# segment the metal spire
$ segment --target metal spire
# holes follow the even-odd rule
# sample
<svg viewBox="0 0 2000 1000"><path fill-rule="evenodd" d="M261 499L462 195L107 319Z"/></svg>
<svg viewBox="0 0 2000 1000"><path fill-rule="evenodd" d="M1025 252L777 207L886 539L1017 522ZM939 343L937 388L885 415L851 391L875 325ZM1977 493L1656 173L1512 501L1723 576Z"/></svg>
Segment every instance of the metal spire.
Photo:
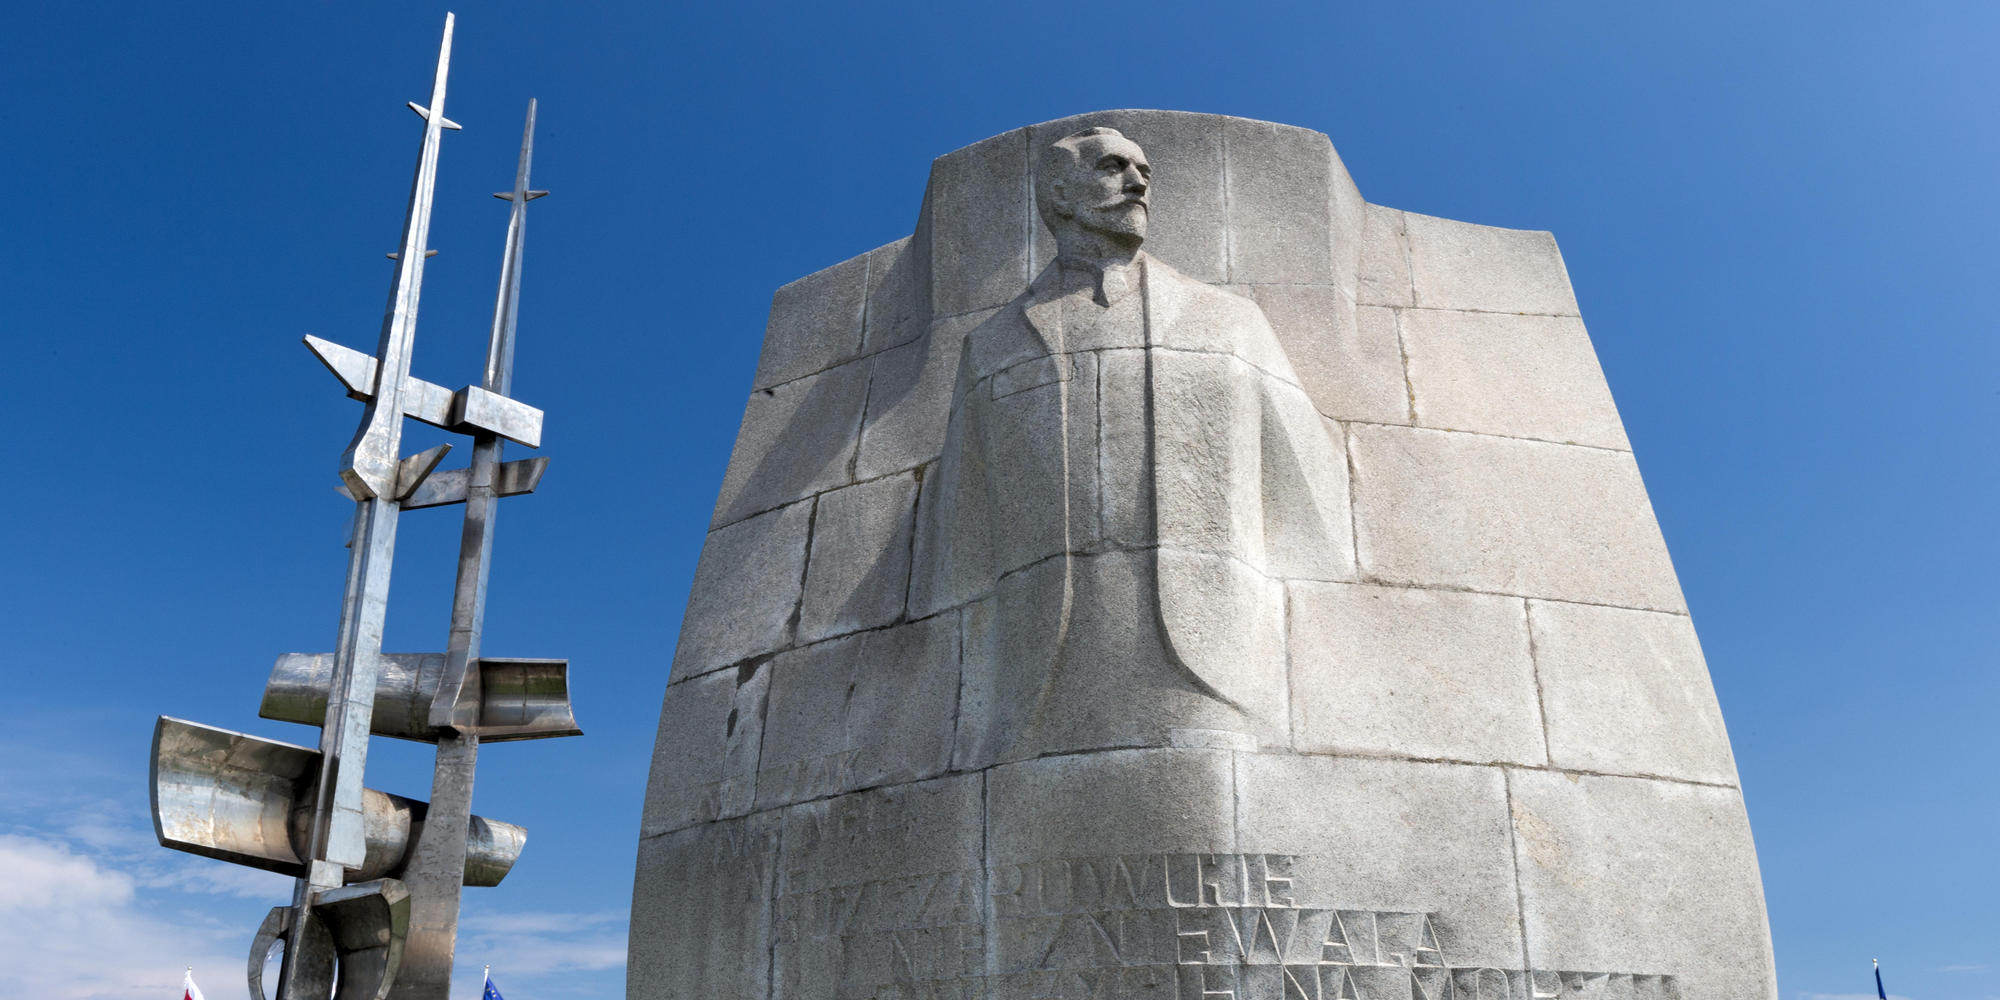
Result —
<svg viewBox="0 0 2000 1000"><path fill-rule="evenodd" d="M464 503L464 519L444 675L429 709L429 724L439 730L429 814L405 879L413 888L411 926L400 975L410 996L448 996L466 854L465 825L469 819L480 736L477 726L483 694L478 666L497 506L495 488L504 443L497 433L476 432ZM513 191L495 195L512 201L483 378L484 389L505 397L511 382L527 202L548 192L528 190L536 104L529 100Z"/></svg>
<svg viewBox="0 0 2000 1000"><path fill-rule="evenodd" d="M321 735L319 777L306 849L307 872L296 883L279 990L281 999L302 996L301 962L294 960L306 949L310 910L317 894L341 887L347 870L362 868L366 854L362 785L381 652L399 506L400 443L404 411L403 384L409 373L428 239L445 102L455 15L447 13L428 106L410 105L426 121L377 353L372 392L355 437L342 455L341 476L358 505L350 541L350 561L334 661L331 690ZM418 478L435 466L437 455L415 473Z"/></svg>
<svg viewBox="0 0 2000 1000"><path fill-rule="evenodd" d="M442 131L460 127L443 117L454 18L447 13L429 105L409 104L425 124L377 352L371 356L310 335L305 343L366 409L339 469L354 504L349 563L335 652L280 655L266 686L260 716L321 727L318 751L162 716L155 730L152 793L156 833L164 846L296 876L292 902L268 913L251 948L248 979L253 1000L264 1000L263 965L272 947L285 942L278 1000L442 1000L447 997L461 886L498 884L517 858L527 835L519 826L470 815L473 776L479 743L576 735L564 660L481 658L481 636L497 499L534 491L547 459L502 462L503 440L539 447L543 413L509 397L527 201L547 193L528 189L535 107L531 102L513 191L499 196L513 201L489 346L481 381L454 391L409 375ZM448 652L384 654L382 644L398 518L401 510L466 504ZM437 761L430 804L362 787L371 734L436 743ZM433 473L448 444L409 457L401 455L402 418L407 416L474 438L469 467Z"/></svg>

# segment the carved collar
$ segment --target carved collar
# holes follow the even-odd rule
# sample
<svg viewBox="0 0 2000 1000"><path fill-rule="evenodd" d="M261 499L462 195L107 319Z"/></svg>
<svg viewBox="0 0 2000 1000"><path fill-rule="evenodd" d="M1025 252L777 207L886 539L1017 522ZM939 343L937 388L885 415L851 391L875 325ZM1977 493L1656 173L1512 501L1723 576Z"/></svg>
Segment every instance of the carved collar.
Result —
<svg viewBox="0 0 2000 1000"><path fill-rule="evenodd" d="M1060 293L1088 289L1094 302L1101 306L1109 306L1139 288L1143 253L1128 261L1106 261L1059 256L1057 263Z"/></svg>

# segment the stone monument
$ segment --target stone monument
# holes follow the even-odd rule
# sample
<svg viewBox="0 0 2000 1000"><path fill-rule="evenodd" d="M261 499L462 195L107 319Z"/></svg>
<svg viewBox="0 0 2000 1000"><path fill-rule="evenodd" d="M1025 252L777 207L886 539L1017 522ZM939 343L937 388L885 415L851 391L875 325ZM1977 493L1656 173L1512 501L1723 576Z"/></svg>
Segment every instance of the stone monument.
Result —
<svg viewBox="0 0 2000 1000"><path fill-rule="evenodd" d="M697 574L667 689L642 827L631 929L630 998L1361 1000L1433 998L1776 998L1775 976L1756 860L1721 714L1661 536L1552 237L1421 216L1365 203L1324 134L1211 114L1114 110L1020 128L937 159L913 235L782 287Z"/></svg>

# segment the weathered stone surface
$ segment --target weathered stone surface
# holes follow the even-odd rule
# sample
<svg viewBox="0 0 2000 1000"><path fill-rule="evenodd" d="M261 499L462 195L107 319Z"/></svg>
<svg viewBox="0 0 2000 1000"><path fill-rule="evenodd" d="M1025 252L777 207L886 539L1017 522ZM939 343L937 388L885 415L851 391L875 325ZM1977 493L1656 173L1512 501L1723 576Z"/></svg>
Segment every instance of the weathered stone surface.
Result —
<svg viewBox="0 0 2000 1000"><path fill-rule="evenodd" d="M867 408L856 467L857 478L866 479L936 461L943 448L954 380L965 333L992 315L992 310L981 310L941 321L923 339L876 354L871 360Z"/></svg>
<svg viewBox="0 0 2000 1000"><path fill-rule="evenodd" d="M949 614L843 637L780 655L773 663L770 699L757 782L757 806L765 808L883 784L909 781L942 773L950 761L959 676L957 615Z"/></svg>
<svg viewBox="0 0 2000 1000"><path fill-rule="evenodd" d="M1017 130L969 146L934 160L930 179L932 315L941 318L998 306L1020 292L1029 282L1029 244L1034 212L1030 186L1028 150L1024 134Z"/></svg>
<svg viewBox="0 0 2000 1000"><path fill-rule="evenodd" d="M791 640L790 623L800 595L813 503L807 500L713 530L702 550L675 654L674 678L684 679L785 647Z"/></svg>
<svg viewBox="0 0 2000 1000"><path fill-rule="evenodd" d="M1448 587L1658 610L1684 611L1680 590L1631 454L1627 453L1459 433L1357 424L1350 429L1350 458L1355 470L1357 548L1364 576L1391 583Z"/></svg>
<svg viewBox="0 0 2000 1000"><path fill-rule="evenodd" d="M767 330L753 388L760 390L832 367L858 355L862 345L862 324L867 280L868 256L864 254L781 287L774 295Z"/></svg>
<svg viewBox="0 0 2000 1000"><path fill-rule="evenodd" d="M1239 851L1291 856L1290 870L1300 905L1324 904L1343 909L1432 912L1450 966L1520 968L1522 951L1518 912L1505 903L1514 897L1515 877L1503 779L1499 769L1437 763L1247 754L1238 756L1237 775L1240 791Z"/></svg>
<svg viewBox="0 0 2000 1000"><path fill-rule="evenodd" d="M1509 781L1529 959L1539 969L1612 969L1672 973L1681 997L1770 998L1777 995L1757 864L1740 797L1736 790L1655 780L1511 771Z"/></svg>
<svg viewBox="0 0 2000 1000"><path fill-rule="evenodd" d="M859 361L751 393L710 527L722 526L849 482L868 382L868 363Z"/></svg>
<svg viewBox="0 0 2000 1000"><path fill-rule="evenodd" d="M856 484L825 493L818 500L798 626L798 640L806 643L833 635L887 624L902 615L908 579L912 524L919 486L914 474L904 473Z"/></svg>
<svg viewBox="0 0 2000 1000"><path fill-rule="evenodd" d="M1272 618L1232 623L1232 634L1244 653L1232 665L1231 689L1243 699L1230 703L1187 681L1187 668L1177 664L1161 625L1157 598L1149 594L1151 552L1139 551L1050 560L1002 580L995 597L968 607L964 644L965 670L956 768L971 768L1041 755L1109 746L1168 746L1176 729L1189 728L1244 733L1261 743L1282 742L1286 727L1282 648L1262 648L1282 639L1276 601L1265 606ZM998 620L1054 622L1050 628L997 628ZM1149 708L1133 712L1135 701Z"/></svg>
<svg viewBox="0 0 2000 1000"><path fill-rule="evenodd" d="M1258 285L1250 291L1272 325L1295 372L1318 410L1329 417L1387 423L1408 423L1408 406L1401 353L1393 316L1385 310L1356 310L1332 285Z"/></svg>
<svg viewBox="0 0 2000 1000"><path fill-rule="evenodd" d="M1414 309L1401 312L1401 329L1419 425L1627 450L1627 439L1582 321L1577 318Z"/></svg>
<svg viewBox="0 0 2000 1000"><path fill-rule="evenodd" d="M711 1000L716 997L759 997L768 995L773 901L778 859L779 822L775 814L758 814L640 839L629 938L628 980L635 995L676 1000Z"/></svg>
<svg viewBox="0 0 2000 1000"><path fill-rule="evenodd" d="M1529 607L1552 761L1558 767L1613 773L1654 775L1734 785L1736 770L1713 687L1691 622L1686 616L1531 600Z"/></svg>
<svg viewBox="0 0 2000 1000"><path fill-rule="evenodd" d="M1486 227L1407 212L1403 214L1415 305L1423 308L1566 315L1577 315L1578 310L1561 256L1551 233Z"/></svg>
<svg viewBox="0 0 2000 1000"><path fill-rule="evenodd" d="M1337 161L1328 138L1322 133L1284 125L1233 118L1225 120L1229 222L1229 281L1237 283L1294 283L1331 281L1333 273L1333 229L1331 196ZM1339 177L1352 187L1341 167Z"/></svg>
<svg viewBox="0 0 2000 1000"><path fill-rule="evenodd" d="M872 354L915 339L925 334L930 314L928 263L928 241L912 236L890 243L866 254L867 294L863 318L863 354Z"/></svg>
<svg viewBox="0 0 2000 1000"><path fill-rule="evenodd" d="M1294 743L1302 750L1541 765L1547 761L1525 610L1521 599L1444 591L1303 582L1290 585Z"/></svg>
<svg viewBox="0 0 2000 1000"><path fill-rule="evenodd" d="M893 985L955 978L981 971L981 903L982 779L977 775L952 777L841 796L786 809L772 950L740 957L737 961L770 962L777 995L792 998L863 998L898 995Z"/></svg>
<svg viewBox="0 0 2000 1000"><path fill-rule="evenodd" d="M997 864L1122 854L1229 853L1236 851L1234 755L1228 751L1162 748L1052 757L996 767L988 773L988 857Z"/></svg>
<svg viewBox="0 0 2000 1000"><path fill-rule="evenodd" d="M655 771L648 786L640 835L648 837L704 822L746 814L754 804L759 750L762 743L766 699L771 675L768 663L749 663L736 670L713 672L668 686L656 740L657 752L686 764L677 774Z"/></svg>
<svg viewBox="0 0 2000 1000"><path fill-rule="evenodd" d="M1350 304L1357 301L1359 289L1359 267L1368 206L1341 157L1328 140L1326 147L1328 170L1329 229L1332 246L1332 279L1343 299Z"/></svg>
<svg viewBox="0 0 2000 1000"><path fill-rule="evenodd" d="M1370 204L1366 210L1362 239L1357 288L1357 302L1362 305L1405 307L1413 305L1413 297L1409 256L1404 230L1404 212Z"/></svg>

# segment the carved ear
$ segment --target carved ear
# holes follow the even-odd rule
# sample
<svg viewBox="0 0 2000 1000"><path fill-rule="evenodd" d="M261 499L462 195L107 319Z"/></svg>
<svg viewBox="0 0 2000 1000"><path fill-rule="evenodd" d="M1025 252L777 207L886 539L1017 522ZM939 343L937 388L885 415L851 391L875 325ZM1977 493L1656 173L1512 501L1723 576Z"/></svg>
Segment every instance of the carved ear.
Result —
<svg viewBox="0 0 2000 1000"><path fill-rule="evenodd" d="M1065 183L1061 181L1053 181L1050 185L1052 193L1051 204L1057 217L1064 219L1074 218L1076 214L1067 201Z"/></svg>

